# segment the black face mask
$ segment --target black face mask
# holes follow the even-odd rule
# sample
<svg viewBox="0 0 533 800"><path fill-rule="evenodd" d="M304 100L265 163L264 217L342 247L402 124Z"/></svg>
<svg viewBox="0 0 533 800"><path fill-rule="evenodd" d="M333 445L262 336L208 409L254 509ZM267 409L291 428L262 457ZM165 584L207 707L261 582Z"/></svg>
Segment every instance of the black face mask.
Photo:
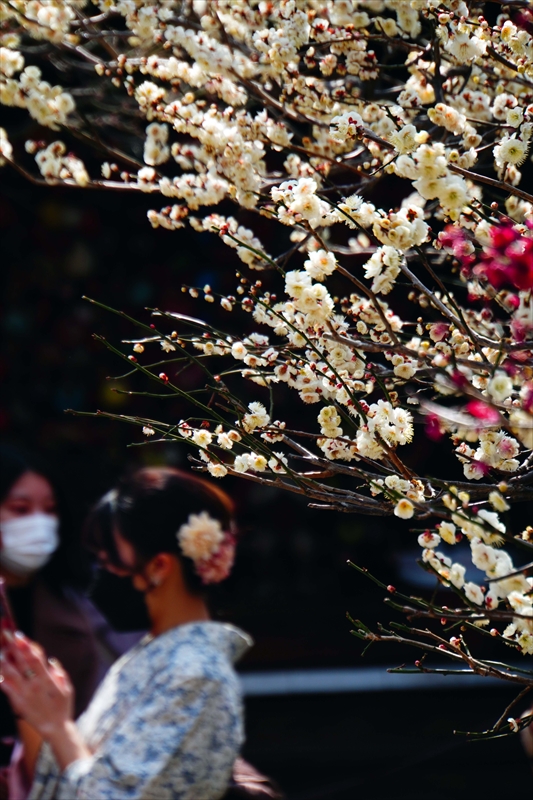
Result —
<svg viewBox="0 0 533 800"><path fill-rule="evenodd" d="M89 593L90 599L107 620L113 629L118 632L146 631L152 627L142 592L136 590L132 585L130 577L120 577L100 567L96 572L94 581Z"/></svg>

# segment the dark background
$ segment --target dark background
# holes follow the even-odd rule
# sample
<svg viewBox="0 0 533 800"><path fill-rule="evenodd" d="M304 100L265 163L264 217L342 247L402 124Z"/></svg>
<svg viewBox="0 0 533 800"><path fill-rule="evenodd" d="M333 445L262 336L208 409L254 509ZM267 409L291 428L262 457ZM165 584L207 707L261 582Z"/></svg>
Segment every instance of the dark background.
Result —
<svg viewBox="0 0 533 800"><path fill-rule="evenodd" d="M121 339L139 335L131 324L80 299L84 294L150 323L146 306L201 316L207 308L180 292L182 282L229 292L234 288L233 270L241 266L235 254L210 233L152 231L145 212L158 204L145 195L34 187L6 168L1 172L0 223L2 322L0 427L3 440L39 451L60 470L76 519L72 535L76 535L87 508L132 464L172 463L186 467L186 452L177 445L127 446L144 440L138 429L109 420L65 414L65 409L109 411L178 420L188 412L174 400L158 402L129 398L110 390L127 384L105 380L124 371L124 364L91 337L96 332L118 347ZM451 734L454 728L477 730L490 727L512 696L506 690L471 689L465 690L266 697L248 700L248 756L278 779L294 798L443 798L498 798L512 786L514 796L529 788L530 774L517 739L469 745ZM237 500L242 534L236 569L220 605L222 615L251 632L257 644L243 663L243 670L390 665L414 660L413 653L375 646L361 660L361 643L350 635L346 611L370 624L390 619L379 590L346 565L347 558L365 566L384 580L412 591L429 590L423 573L414 563L419 550L407 524L386 518L361 517L309 510L300 498L227 478L221 484ZM413 459L422 474L435 457L433 444L419 435ZM271 253L279 250L276 242L268 242Z"/></svg>

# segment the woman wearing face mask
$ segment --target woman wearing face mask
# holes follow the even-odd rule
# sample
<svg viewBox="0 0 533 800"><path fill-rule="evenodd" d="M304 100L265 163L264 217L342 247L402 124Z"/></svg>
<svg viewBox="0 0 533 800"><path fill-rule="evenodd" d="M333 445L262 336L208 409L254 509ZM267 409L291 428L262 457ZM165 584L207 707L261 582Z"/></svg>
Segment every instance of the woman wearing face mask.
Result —
<svg viewBox="0 0 533 800"><path fill-rule="evenodd" d="M200 479L167 467L139 470L117 490L106 494L93 513L88 526L89 537L104 566L129 578L137 591L143 594L150 622L150 632L111 668L86 712L74 723L71 686L59 663L48 664L36 645L24 637L8 637L3 687L15 710L37 731L44 741L36 768L30 800L75 800L82 797L103 800L172 800L215 800L224 796L243 737L242 713L239 686L232 664L251 646L248 636L233 626L210 621L205 588L226 578L231 569L235 545L231 503L221 490Z"/></svg>
<svg viewBox="0 0 533 800"><path fill-rule="evenodd" d="M75 713L81 713L87 705L96 687L98 662L97 647L91 628L82 610L77 590L84 578L80 556L65 539L63 532L64 513L59 508L58 493L44 467L35 460L7 446L0 446L0 573L7 587L10 602L18 628L41 645L47 656L58 658L69 675L75 690ZM11 800L23 799L30 786L25 786L24 771L16 746L10 769L3 772L3 779L0 783L0 797L8 791ZM27 750L32 751L31 733L20 721L18 725L3 694L0 698L0 735L4 743L20 737L27 740ZM9 761L11 747L4 746L0 754L4 767Z"/></svg>

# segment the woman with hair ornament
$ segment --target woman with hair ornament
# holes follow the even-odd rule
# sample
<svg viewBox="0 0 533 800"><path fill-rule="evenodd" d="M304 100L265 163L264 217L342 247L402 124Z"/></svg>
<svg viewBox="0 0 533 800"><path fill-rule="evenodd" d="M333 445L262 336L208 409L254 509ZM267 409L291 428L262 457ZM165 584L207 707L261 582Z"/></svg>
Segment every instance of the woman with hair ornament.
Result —
<svg viewBox="0 0 533 800"><path fill-rule="evenodd" d="M143 594L151 626L150 632L111 668L86 712L74 723L71 684L59 662L47 662L40 647L21 634L4 637L6 659L2 687L16 712L32 726L43 740L35 768L30 800L123 800L179 800L216 800L226 793L243 738L243 718L239 681L232 665L251 645L250 637L232 625L210 621L205 589L229 576L234 557L235 539L232 502L220 489L197 477L168 468L147 468L137 472L99 502L86 524L86 539L104 567L118 575L129 576L135 589Z"/></svg>

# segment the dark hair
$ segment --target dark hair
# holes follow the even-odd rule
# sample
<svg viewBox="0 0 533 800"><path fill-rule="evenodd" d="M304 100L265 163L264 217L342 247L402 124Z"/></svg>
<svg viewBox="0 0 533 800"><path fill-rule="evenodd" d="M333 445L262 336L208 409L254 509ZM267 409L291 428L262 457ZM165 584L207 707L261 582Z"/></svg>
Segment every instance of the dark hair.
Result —
<svg viewBox="0 0 533 800"><path fill-rule="evenodd" d="M84 557L76 537L72 536L72 526L70 510L60 484L51 468L40 457L10 445L0 444L0 503L4 502L15 483L27 472L33 472L45 478L53 489L57 505L57 512L59 519L59 545L48 563L39 571L39 575L51 589L59 591L65 586L82 586L87 584L90 576L88 562Z"/></svg>
<svg viewBox="0 0 533 800"><path fill-rule="evenodd" d="M87 519L84 531L84 540L87 547L95 553L104 552L111 563L117 566L123 566L116 550L113 533L115 529L134 547L140 569L160 552L172 553L180 559L187 588L194 594L205 593L205 587L195 570L193 561L182 553L177 540L177 532L190 515L204 511L220 522L225 531L234 531L234 506L227 494L218 487L204 479L171 467L142 468L122 480L117 489L107 493L96 505Z"/></svg>
<svg viewBox="0 0 533 800"><path fill-rule="evenodd" d="M14 484L27 472L34 472L44 477L52 485L47 468L34 456L23 452L10 446L1 444L0 447L0 503L4 502Z"/></svg>

